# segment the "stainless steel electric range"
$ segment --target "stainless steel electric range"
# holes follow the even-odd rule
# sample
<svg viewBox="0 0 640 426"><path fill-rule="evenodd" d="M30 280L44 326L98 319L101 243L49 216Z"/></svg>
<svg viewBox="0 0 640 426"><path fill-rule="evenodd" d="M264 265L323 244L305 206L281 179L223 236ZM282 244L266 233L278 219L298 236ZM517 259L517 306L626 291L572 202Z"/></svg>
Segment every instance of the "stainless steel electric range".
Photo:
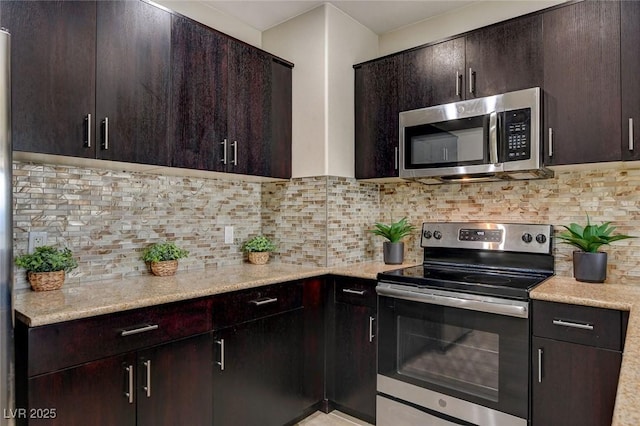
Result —
<svg viewBox="0 0 640 426"><path fill-rule="evenodd" d="M552 253L552 226L535 224L460 223L423 223L420 243L424 250L424 264L378 274L378 332L377 425L492 425L527 425L530 417L530 308L529 291L554 274L554 261Z"/></svg>

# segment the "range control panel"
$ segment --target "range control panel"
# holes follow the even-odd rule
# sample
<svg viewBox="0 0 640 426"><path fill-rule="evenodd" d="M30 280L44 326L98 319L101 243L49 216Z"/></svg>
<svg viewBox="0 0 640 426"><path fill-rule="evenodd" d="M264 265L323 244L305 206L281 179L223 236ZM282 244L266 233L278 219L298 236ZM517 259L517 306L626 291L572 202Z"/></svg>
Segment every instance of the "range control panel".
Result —
<svg viewBox="0 0 640 426"><path fill-rule="evenodd" d="M551 225L531 224L470 223L450 222L425 222L422 227L421 244L422 248L431 247L462 248L550 254L552 234L553 230Z"/></svg>

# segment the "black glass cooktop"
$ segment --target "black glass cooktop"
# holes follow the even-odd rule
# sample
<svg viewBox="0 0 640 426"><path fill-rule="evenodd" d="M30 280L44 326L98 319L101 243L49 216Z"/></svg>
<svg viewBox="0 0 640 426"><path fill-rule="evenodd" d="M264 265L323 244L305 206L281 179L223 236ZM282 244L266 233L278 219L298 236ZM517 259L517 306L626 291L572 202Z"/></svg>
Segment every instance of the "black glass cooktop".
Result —
<svg viewBox="0 0 640 426"><path fill-rule="evenodd" d="M551 274L521 273L517 272L496 270L484 268L464 268L460 267L450 268L435 266L425 266L421 265L384 272L378 274L378 281L389 282L425 288L448 289L454 291L495 296L523 299L528 299L529 291L548 278Z"/></svg>

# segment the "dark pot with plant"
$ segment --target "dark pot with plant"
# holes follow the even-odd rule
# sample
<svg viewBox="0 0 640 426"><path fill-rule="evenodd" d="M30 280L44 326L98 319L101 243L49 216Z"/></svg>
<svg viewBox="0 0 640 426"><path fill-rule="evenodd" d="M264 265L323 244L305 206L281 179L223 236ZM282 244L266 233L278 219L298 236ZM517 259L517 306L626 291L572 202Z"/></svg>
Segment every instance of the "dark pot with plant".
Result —
<svg viewBox="0 0 640 426"><path fill-rule="evenodd" d="M35 249L33 253L21 255L15 259L15 263L19 267L26 269L28 281L34 291L44 291L60 289L65 281L65 273L75 269L78 265L71 251L67 248L59 249L52 246L40 246Z"/></svg>
<svg viewBox="0 0 640 426"><path fill-rule="evenodd" d="M603 245L607 245L613 242L636 237L619 234L612 234L616 227L610 226L611 222L607 222L600 225L592 225L587 214L587 225L583 227L575 223L565 226L566 230L558 235L562 242L572 245L580 250L573 251L573 266L575 280L583 282L600 283L604 282L606 278L607 262L607 253L598 251Z"/></svg>
<svg viewBox="0 0 640 426"><path fill-rule="evenodd" d="M144 249L142 256L142 260L146 262L148 265L152 274L158 276L168 276L175 275L178 267L178 260L187 257L189 253L188 251L178 247L172 242L162 242L158 243L155 243Z"/></svg>
<svg viewBox="0 0 640 426"><path fill-rule="evenodd" d="M262 265L267 263L271 252L275 251L276 247L274 243L267 237L262 235L259 235L244 242L241 247L242 251L248 254L248 259L251 264Z"/></svg>
<svg viewBox="0 0 640 426"><path fill-rule="evenodd" d="M374 234L387 239L383 244L383 259L385 264L402 264L404 260L404 244L401 240L410 234L415 230L415 227L408 222L406 216L398 221L388 225L380 223L375 223L375 229L369 231Z"/></svg>

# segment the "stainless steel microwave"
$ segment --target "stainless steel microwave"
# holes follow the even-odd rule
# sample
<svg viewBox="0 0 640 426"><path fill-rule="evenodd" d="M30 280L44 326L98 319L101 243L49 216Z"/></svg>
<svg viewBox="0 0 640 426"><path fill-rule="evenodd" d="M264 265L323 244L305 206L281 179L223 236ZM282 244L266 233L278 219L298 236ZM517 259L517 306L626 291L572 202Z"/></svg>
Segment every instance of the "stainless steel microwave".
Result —
<svg viewBox="0 0 640 426"><path fill-rule="evenodd" d="M400 178L417 179L429 178L440 181L460 181L545 178L554 175L551 171L544 168L541 135L541 88L532 88L508 93L402 112L399 117L400 128L399 173Z"/></svg>

